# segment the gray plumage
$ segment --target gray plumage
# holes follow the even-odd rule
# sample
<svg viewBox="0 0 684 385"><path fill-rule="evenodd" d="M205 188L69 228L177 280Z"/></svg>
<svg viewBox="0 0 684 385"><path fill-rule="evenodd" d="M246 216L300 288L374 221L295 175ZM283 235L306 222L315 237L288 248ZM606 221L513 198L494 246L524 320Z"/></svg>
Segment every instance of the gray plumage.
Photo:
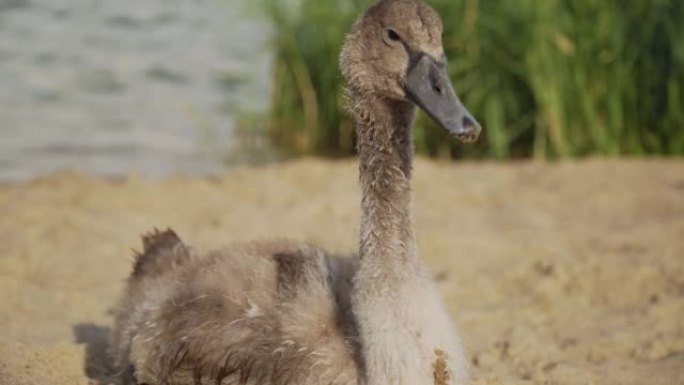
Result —
<svg viewBox="0 0 684 385"><path fill-rule="evenodd" d="M135 371L124 375L146 384L301 384L306 378L325 377L326 355L335 355L334 366L341 368L340 380L344 380L344 372L354 373L354 330L344 325L351 325L348 295L354 260L329 257L321 250L310 245L293 242L257 242L233 246L202 256L194 255L171 230L151 234L144 237L144 252L138 257L116 320L113 335L116 363L121 369Z"/></svg>
<svg viewBox="0 0 684 385"><path fill-rule="evenodd" d="M306 384L428 385L465 384L467 380L466 359L435 285L417 254L412 224L410 180L413 148L410 131L416 108L407 98L401 85L409 64L405 51L386 39L385 32L389 26L416 48L435 57L442 57L441 22L436 12L419 0L380 0L358 19L346 41L341 56L342 71L348 81L352 112L357 124L362 194L359 257L335 257L312 245L290 241L256 242L230 246L201 256L185 245L173 231L155 232L143 238L144 250L137 258L116 315L112 345L114 359L125 382L154 385L254 384L277 385Z"/></svg>

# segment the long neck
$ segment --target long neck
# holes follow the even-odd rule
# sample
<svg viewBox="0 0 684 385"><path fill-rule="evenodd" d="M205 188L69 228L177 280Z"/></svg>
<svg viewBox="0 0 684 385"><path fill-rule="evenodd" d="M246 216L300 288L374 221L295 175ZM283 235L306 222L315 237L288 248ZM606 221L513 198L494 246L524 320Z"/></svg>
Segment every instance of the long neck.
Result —
<svg viewBox="0 0 684 385"><path fill-rule="evenodd" d="M415 112L413 105L403 102L357 97L353 108L357 125L358 154L360 162L360 179L362 190L362 207L360 237L360 264L355 276L352 291L352 307L358 327L361 355L362 384L371 385L407 385L426 384L425 379L433 379L427 365L422 360L424 353L417 345L415 332L422 330L423 325L407 318L421 312L416 310L417 302L424 302L420 289L425 272L416 252L415 238L412 226L410 185L413 149L410 130Z"/></svg>
<svg viewBox="0 0 684 385"><path fill-rule="evenodd" d="M411 188L410 183L412 167L413 148L411 128L416 110L412 103L369 97L356 97L353 111L356 117L358 150L362 196L362 207L359 251L362 265L366 264L381 265L385 268L396 267L401 270L407 264L417 258L415 250L415 238L412 225L411 204Z"/></svg>

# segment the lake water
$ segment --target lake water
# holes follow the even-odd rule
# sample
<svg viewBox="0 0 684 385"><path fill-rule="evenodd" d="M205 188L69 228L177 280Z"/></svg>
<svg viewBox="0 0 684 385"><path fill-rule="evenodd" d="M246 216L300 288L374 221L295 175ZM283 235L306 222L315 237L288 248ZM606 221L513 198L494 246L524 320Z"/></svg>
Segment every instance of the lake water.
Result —
<svg viewBox="0 0 684 385"><path fill-rule="evenodd" d="M244 9L245 0L0 0L0 181L26 179L60 169L74 169L101 175L122 175L134 172L144 175L157 176L171 173L210 174L219 172L226 167L225 155L230 154L237 111L252 113L266 110L270 65L267 43L269 32L267 23L251 10Z"/></svg>

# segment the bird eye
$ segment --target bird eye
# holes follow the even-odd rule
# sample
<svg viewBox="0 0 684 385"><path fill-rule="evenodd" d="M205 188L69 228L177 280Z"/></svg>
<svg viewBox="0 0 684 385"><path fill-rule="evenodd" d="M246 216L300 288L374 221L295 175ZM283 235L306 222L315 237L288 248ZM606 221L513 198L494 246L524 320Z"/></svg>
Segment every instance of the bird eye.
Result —
<svg viewBox="0 0 684 385"><path fill-rule="evenodd" d="M387 29L387 34L388 38L392 41L398 41L400 40L400 36L399 35L395 30L390 28L391 29Z"/></svg>

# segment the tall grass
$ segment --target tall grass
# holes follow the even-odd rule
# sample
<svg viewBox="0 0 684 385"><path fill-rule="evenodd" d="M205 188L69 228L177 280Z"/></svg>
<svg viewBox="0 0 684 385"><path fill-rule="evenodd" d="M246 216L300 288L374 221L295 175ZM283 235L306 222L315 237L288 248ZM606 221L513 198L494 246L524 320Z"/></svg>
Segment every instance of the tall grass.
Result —
<svg viewBox="0 0 684 385"><path fill-rule="evenodd" d="M463 147L422 115L414 132L418 151L434 156L511 158L528 156L552 158L600 154L611 155L684 154L684 2L679 0L520 0L515 2L494 0L428 0L444 18L444 46L450 61L450 71L458 93L469 109L484 126L486 135L477 146ZM269 135L273 144L285 153L342 156L353 153L353 125L344 111L343 84L337 62L344 35L357 15L370 4L370 0L262 0L275 28L274 42L276 55L273 77L273 93L269 118Z"/></svg>

